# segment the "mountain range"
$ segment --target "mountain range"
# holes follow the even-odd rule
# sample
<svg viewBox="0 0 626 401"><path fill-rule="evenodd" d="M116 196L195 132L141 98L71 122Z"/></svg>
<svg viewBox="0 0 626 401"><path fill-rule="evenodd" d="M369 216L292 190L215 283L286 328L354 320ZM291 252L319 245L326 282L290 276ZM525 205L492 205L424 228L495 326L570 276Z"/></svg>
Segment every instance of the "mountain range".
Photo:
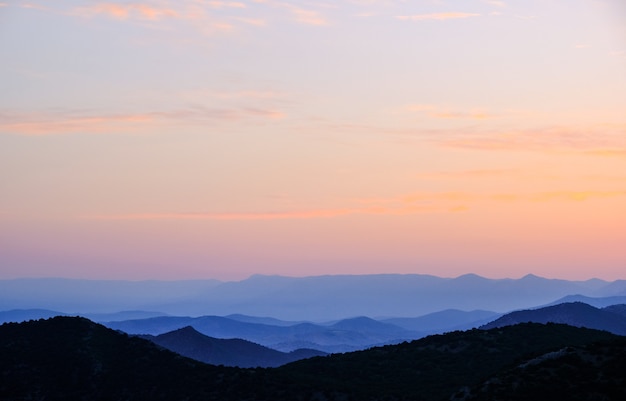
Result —
<svg viewBox="0 0 626 401"><path fill-rule="evenodd" d="M365 317L346 319L327 325L308 323L300 323L275 325L256 323L251 323L218 316L204 316L195 318L187 317L171 317L167 316L145 319L103 323L108 327L130 334L140 334L159 335L188 326L207 336L224 339L240 338L284 352L290 352L302 348L310 348L329 353L346 352L383 344L396 343L423 337L424 334L412 331L387 323L381 322Z"/></svg>
<svg viewBox="0 0 626 401"><path fill-rule="evenodd" d="M156 336L145 335L141 337L169 350L192 359L214 365L220 365L236 367L277 367L297 360L326 355L326 353L311 349L298 349L288 353L282 352L240 339L218 339L203 335L190 326L189 326Z"/></svg>
<svg viewBox="0 0 626 401"><path fill-rule="evenodd" d="M268 369L246 369L209 365L177 355L146 340L112 330L83 318L57 317L53 319L2 324L0 331L0 399L81 400L85 399L138 400L271 400L334 401L356 399L365 401L386 400L494 399L493 394L499 394L498 399L523 399L626 400L626 378L623 374L626 362L626 339L606 332L563 325L527 323L488 330L474 330L430 336L419 340L354 352L307 359ZM532 381L538 371L542 380ZM545 391L547 382L552 387Z"/></svg>
<svg viewBox="0 0 626 401"><path fill-rule="evenodd" d="M174 281L111 281L56 279L26 279L0 280L0 303L4 310L46 308L70 314L109 313L120 311L155 311L163 315L192 316L243 314L249 316L268 316L287 321L301 321L322 322L357 316L366 316L383 318L416 317L449 309L472 310L490 310L498 313L544 305L566 296L577 294L590 297L626 296L626 281L609 282L601 280L573 281L549 279L528 275L518 279L490 279L471 274L450 278L414 274L406 275L388 274L384 275L345 275L298 277L266 276L256 275L241 281L223 282L212 280Z"/></svg>
<svg viewBox="0 0 626 401"><path fill-rule="evenodd" d="M583 327L607 331L615 334L626 335L626 305L614 305L603 308L597 308L581 302L575 302L571 303L564 303L552 306L535 309L517 311L506 314L495 320L482 326L481 329L489 329L507 326L525 322L544 323L562 323L577 327Z"/></svg>
<svg viewBox="0 0 626 401"><path fill-rule="evenodd" d="M361 317L323 323L288 321L267 317L256 317L244 315L187 317L175 316L162 316L107 322L100 322L108 327L135 335L159 336L188 326L203 335L217 340L230 339L244 340L284 353L289 353L301 349L312 349L326 353L348 352L382 345L399 343L403 341L418 339L430 334L435 334L478 327L491 328L526 322L546 323L550 322L609 331L616 334L626 334L626 304L598 308L579 302L574 302L511 312L504 315L488 311L470 311L448 310L413 318L390 318L378 320ZM48 310L13 310L0 313L0 322L46 318L63 314ZM152 316L154 312L131 311L95 316L104 317ZM276 366L276 362L271 358L257 366ZM287 360L280 356L277 361ZM596 297L596 301L606 302Z"/></svg>

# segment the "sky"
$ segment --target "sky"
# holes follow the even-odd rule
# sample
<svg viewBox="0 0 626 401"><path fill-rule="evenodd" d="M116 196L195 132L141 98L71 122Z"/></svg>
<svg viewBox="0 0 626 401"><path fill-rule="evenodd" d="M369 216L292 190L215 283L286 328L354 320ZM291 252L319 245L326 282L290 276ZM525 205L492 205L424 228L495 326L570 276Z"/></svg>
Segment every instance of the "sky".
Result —
<svg viewBox="0 0 626 401"><path fill-rule="evenodd" d="M24 277L60 277L98 279L161 280L208 278L239 281L253 274L300 276L333 274L416 273L452 277L472 272L489 278L520 277L526 274L568 279L626 279L626 3L622 0L342 0L331 1L85 0L0 0L0 279Z"/></svg>

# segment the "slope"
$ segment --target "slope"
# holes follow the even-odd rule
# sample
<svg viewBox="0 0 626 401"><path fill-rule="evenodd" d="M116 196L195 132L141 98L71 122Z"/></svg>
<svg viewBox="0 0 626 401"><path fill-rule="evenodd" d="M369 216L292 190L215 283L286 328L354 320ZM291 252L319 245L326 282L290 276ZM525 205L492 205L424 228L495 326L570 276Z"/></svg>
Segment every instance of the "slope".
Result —
<svg viewBox="0 0 626 401"><path fill-rule="evenodd" d="M517 311L506 314L502 316L494 321L484 325L480 328L488 329L526 322L547 323L549 322L567 324L573 326L591 328L599 330L605 330L615 334L626 335L626 316L603 309L596 308L590 305L579 302L567 303L537 309Z"/></svg>
<svg viewBox="0 0 626 401"><path fill-rule="evenodd" d="M298 360L327 354L320 351L309 349L301 349L288 353L278 351L241 339L218 339L203 335L190 326L189 326L157 336L143 336L158 345L184 356L209 364L239 367L275 367Z"/></svg>
<svg viewBox="0 0 626 401"><path fill-rule="evenodd" d="M127 336L81 318L58 317L53 319L0 325L0 399L15 400L35 399L58 400L274 400L317 401L362 400L443 400L465 388L475 388L487 379L553 351L600 342L614 341L618 337L609 333L563 325L523 324L490 330L476 330L433 336L400 345L375 348L365 351L302 360L273 369L241 369L208 365L182 357L160 348L146 340ZM589 376L585 369L573 371L583 380ZM616 354L616 367L624 363L623 352ZM604 392L604 399L612 400L611 394ZM564 390L562 400L572 395ZM623 376L623 369L616 373Z"/></svg>

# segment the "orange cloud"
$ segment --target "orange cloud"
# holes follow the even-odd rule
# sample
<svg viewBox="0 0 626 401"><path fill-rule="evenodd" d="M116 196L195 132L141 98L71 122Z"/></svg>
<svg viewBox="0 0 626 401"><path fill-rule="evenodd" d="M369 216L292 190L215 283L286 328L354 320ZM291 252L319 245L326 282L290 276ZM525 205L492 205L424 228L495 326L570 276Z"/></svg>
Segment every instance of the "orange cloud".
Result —
<svg viewBox="0 0 626 401"><path fill-rule="evenodd" d="M473 17L480 16L480 14L473 13L453 12L446 12L444 13L439 13L423 14L403 16L396 16L396 19L410 21L435 20L440 20L461 19Z"/></svg>
<svg viewBox="0 0 626 401"><path fill-rule="evenodd" d="M214 8L246 8L245 4L240 2L224 1L207 1L203 3L206 4Z"/></svg>
<svg viewBox="0 0 626 401"><path fill-rule="evenodd" d="M557 191L553 192L546 192L537 194L532 196L530 200L537 201L548 201L559 200L580 201L584 201L593 198L608 198L626 195L626 191Z"/></svg>
<svg viewBox="0 0 626 401"><path fill-rule="evenodd" d="M446 179L450 178L455 179L459 178L463 179L472 178L493 177L507 175L512 174L517 172L517 170L511 169L478 169L474 170L448 171L427 173L417 174L416 177L423 179Z"/></svg>
<svg viewBox="0 0 626 401"><path fill-rule="evenodd" d="M465 111L448 110L438 106L418 104L411 104L403 108L405 111L422 113L432 118L439 119L459 119L482 120L494 118L494 116L481 110Z"/></svg>
<svg viewBox="0 0 626 401"><path fill-rule="evenodd" d="M113 125L122 124L129 128L137 124L143 124L154 120L151 116L143 114L118 115L74 117L70 116L64 117L49 115L31 115L13 116L12 121L6 120L0 123L0 132L4 132L23 135L44 135L64 133L91 132L103 132L110 129Z"/></svg>
<svg viewBox="0 0 626 401"><path fill-rule="evenodd" d="M304 9L294 5L289 2L284 2L273 0L252 0L255 2L278 8L289 10L294 18L295 22L302 23L300 24L319 26L326 25L329 23L320 12L309 9ZM323 7L328 8L329 6L322 4L313 4L319 7Z"/></svg>
<svg viewBox="0 0 626 401"><path fill-rule="evenodd" d="M286 220L332 218L350 215L377 215L402 216L423 213L457 213L469 210L469 204L488 201L503 202L544 202L561 201L580 202L595 198L606 198L622 196L626 196L626 191L553 191L549 192L525 193L476 194L457 192L429 193L417 193L391 198L368 198L352 200L357 206L340 208L260 212L221 212L215 213L193 212L138 213L83 216L89 220L121 221L130 220L202 220L225 221Z"/></svg>
<svg viewBox="0 0 626 401"><path fill-rule="evenodd" d="M316 26L327 25L328 23L326 19L322 17L322 15L316 11L311 10L307 10L295 7L290 7L291 12L295 16L295 20L300 23L308 25L314 25Z"/></svg>
<svg viewBox="0 0 626 401"><path fill-rule="evenodd" d="M505 2L498 0L484 0L484 2L497 7L504 7L506 6Z"/></svg>
<svg viewBox="0 0 626 401"><path fill-rule="evenodd" d="M117 19L124 20L132 17L136 18L156 21L164 17L179 18L180 14L171 8L157 7L143 3L130 3L126 4L112 3L98 3L91 6L78 8L74 10L73 14L86 17L91 17L97 15L105 15Z"/></svg>
<svg viewBox="0 0 626 401"><path fill-rule="evenodd" d="M260 108L248 107L246 108L220 109L201 108L151 112L131 114L118 114L84 115L70 112L60 113L31 113L15 114L3 113L0 122L0 133L6 133L22 135L45 135L75 133L100 133L133 132L151 125L172 123L183 124L201 124L240 121L247 119L280 119L284 117L284 113L274 110Z"/></svg>
<svg viewBox="0 0 626 401"><path fill-rule="evenodd" d="M242 22L246 24L255 26L259 27L266 26L268 22L262 19L252 18L241 17L237 17L239 18L235 18L235 20Z"/></svg>
<svg viewBox="0 0 626 401"><path fill-rule="evenodd" d="M626 158L626 149L596 149L598 150L587 151L586 153L590 155L609 157L622 157Z"/></svg>
<svg viewBox="0 0 626 401"><path fill-rule="evenodd" d="M593 126L588 128L582 127L571 128L565 127L520 131L510 131L471 134L440 140L441 145L448 147L482 150L511 150L534 151L569 151L589 153L599 155L620 154L622 150L626 148L626 126Z"/></svg>
<svg viewBox="0 0 626 401"><path fill-rule="evenodd" d="M325 218L351 214L351 211L340 209L330 209L328 210L318 210L285 212L268 212L246 213L144 213L132 214L110 215L99 215L87 217L90 219L101 220L267 220L300 219Z"/></svg>

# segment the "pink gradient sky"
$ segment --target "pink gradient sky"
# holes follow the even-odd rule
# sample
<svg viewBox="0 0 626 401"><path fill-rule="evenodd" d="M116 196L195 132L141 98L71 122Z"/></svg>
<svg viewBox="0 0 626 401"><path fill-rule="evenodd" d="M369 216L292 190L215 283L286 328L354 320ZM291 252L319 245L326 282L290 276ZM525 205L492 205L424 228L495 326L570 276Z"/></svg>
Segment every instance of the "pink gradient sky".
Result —
<svg viewBox="0 0 626 401"><path fill-rule="evenodd" d="M0 0L0 279L23 277L66 277L104 279L172 279L213 278L235 281L256 273L298 276L325 274L420 273L451 277L471 272L494 278L533 275L572 279L626 279L626 6L622 0L466 0L212 1L200 0L88 1Z"/></svg>

